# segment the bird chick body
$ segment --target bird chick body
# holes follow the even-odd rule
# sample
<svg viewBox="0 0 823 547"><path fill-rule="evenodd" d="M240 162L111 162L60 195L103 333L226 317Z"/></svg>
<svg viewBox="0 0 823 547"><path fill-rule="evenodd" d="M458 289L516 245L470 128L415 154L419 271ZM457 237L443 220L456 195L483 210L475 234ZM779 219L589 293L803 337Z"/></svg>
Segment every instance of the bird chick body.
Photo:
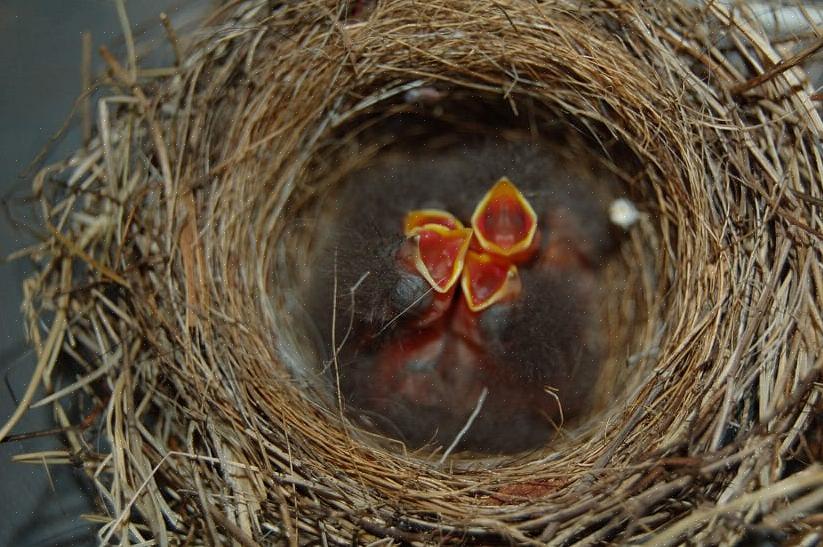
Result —
<svg viewBox="0 0 823 547"><path fill-rule="evenodd" d="M338 197L329 234L317 247L318 264L311 285L309 305L330 353L333 340L347 340L337 356L342 394L350 407L368 417L382 430L416 447L426 444L448 445L465 425L486 389L487 396L457 448L482 452L515 452L548 441L564 420L582 413L598 370L597 323L593 310L597 289L596 272L615 245L606 211L615 186L587 164L563 159L545 144L486 141L438 152L419 151L389 158L352 176ZM521 268L522 291L516 299L492 305L481 312L472 312L458 296L447 308L429 286L397 265L396 255L403 244L402 219L409 210L431 207L447 210L465 222L490 186L503 175L514 182L535 209L542 234L538 255ZM333 276L337 276L337 301L333 298Z"/></svg>

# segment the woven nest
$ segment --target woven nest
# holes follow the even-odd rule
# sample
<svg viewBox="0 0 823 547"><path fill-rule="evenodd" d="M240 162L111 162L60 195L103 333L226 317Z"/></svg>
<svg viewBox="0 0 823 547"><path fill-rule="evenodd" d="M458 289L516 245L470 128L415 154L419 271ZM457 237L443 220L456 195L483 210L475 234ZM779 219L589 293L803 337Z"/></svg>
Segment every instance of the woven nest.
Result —
<svg viewBox="0 0 823 547"><path fill-rule="evenodd" d="M108 56L113 94L101 106L97 135L90 145L35 180L48 237L32 254L41 269L26 285L30 335L40 359L31 385L45 388L71 448L52 459L82 464L100 494L100 537L105 541L201 544L316 543L320 544L506 542L569 544L581 542L727 543L760 535L820 542L823 471L820 466L823 275L821 265L823 166L819 143L823 127L803 65L820 44L814 34L770 41L761 16L720 3L605 1L582 6L575 2L434 3L394 0L356 4L237 1L223 6L186 42L177 71L156 79L136 79L135 59L120 63ZM445 129L496 130L502 126L579 135L620 182L643 215L625 237L611 267L621 288L603 302L610 343L604 374L620 385L600 408L544 448L513 456L477 458L457 452L444 466L425 453L405 451L340 414L326 383L316 381L298 296L304 291L313 236L323 230L322 198L395 139L394 116L420 111ZM86 405L86 419L77 426L69 419L72 399ZM445 107L407 100L414 89L418 98L446 96Z"/></svg>

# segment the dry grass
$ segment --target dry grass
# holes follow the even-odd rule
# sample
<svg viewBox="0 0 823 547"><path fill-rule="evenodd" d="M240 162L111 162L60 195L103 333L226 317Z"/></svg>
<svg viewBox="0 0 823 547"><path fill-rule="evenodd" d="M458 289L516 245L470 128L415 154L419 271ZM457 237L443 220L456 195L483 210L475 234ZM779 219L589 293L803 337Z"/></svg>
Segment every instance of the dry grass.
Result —
<svg viewBox="0 0 823 547"><path fill-rule="evenodd" d="M581 542L728 543L756 525L808 540L819 532L823 469L819 464L823 319L821 122L802 68L820 41L771 43L749 12L713 3L602 0L580 9L579 2L503 2L386 0L363 20L346 20L344 6L324 0L279 6L265 1L229 1L193 36L176 42L182 62L172 76L138 80L134 57L121 65L108 54L112 93L98 105L97 130L89 146L35 179L49 238L30 252L40 271L26 283L26 315L39 362L20 412L34 402L35 387L44 387L71 447L65 452L21 457L31 463L80 461L101 494L100 537L106 541L208 544L302 543L351 544L389 538L395 542L512 542L559 544ZM326 190L356 166L351 153L362 134L373 135L384 118L415 107L402 101L403 92L427 86L505 98L516 112L560 113L608 145L620 141L642 168L623 174L630 192L647 214L622 251L638 301L609 304L614 329L631 327L627 392L601 415L545 452L491 462L454 459L450 469L382 445L344 421L313 381L300 335L297 294L314 225L292 221L315 206ZM81 391L98 407L82 427L71 425L64 406ZM79 362L88 375L68 388L53 383L65 355ZM632 308L643 308L644 323L634 321Z"/></svg>

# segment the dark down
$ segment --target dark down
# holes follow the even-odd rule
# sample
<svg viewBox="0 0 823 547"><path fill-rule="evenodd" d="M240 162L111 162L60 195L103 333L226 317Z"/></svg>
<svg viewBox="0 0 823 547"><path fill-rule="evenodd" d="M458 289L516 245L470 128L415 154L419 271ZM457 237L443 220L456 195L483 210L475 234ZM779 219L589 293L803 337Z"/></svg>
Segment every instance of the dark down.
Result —
<svg viewBox="0 0 823 547"><path fill-rule="evenodd" d="M318 248L310 308L322 335L330 385L340 385L342 398L352 419L413 447L445 448L457 440L456 450L481 453L512 453L542 446L591 413L593 394L601 372L602 348L598 305L602 268L616 248L616 234L608 219L608 207L617 190L613 179L583 160L559 155L544 143L486 141L443 149L395 153L352 176L338 193Z"/></svg>

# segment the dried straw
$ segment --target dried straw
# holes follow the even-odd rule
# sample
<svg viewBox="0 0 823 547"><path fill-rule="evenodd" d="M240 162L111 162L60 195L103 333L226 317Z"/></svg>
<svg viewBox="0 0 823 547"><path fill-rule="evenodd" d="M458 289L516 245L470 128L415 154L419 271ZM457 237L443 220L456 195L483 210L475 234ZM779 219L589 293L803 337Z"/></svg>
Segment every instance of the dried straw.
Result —
<svg viewBox="0 0 823 547"><path fill-rule="evenodd" d="M730 543L757 529L811 543L820 538L823 469L819 464L823 316L821 123L803 67L822 43L817 30L773 42L751 10L716 2L502 2L392 0L357 3L359 19L335 1L292 3L235 0L219 8L192 37L172 36L180 67L150 80L140 75L133 55L123 65L106 52L112 92L98 104L96 133L88 146L34 180L48 237L30 253L40 269L26 284L26 317L39 360L20 412L34 402L34 387L42 386L70 445L65 452L21 456L22 462L81 463L100 493L99 534L103 541L209 544L406 542L515 542L557 545L581 542ZM609 303L610 326L629 325L619 375L629 386L602 413L543 451L505 460L452 459L447 470L425 455L407 453L349 425L313 378L296 295L309 267L305 258L316 226L307 212L373 148L354 148L392 115L415 108L401 99L406 91L433 86L469 103L472 96L503 98L513 111L560 117L609 147L619 142L639 167L612 165L645 215L621 250L634 300ZM85 396L95 407L83 424L71 424L66 409L70 396ZM54 382L68 359L86 371L66 388ZM17 421L17 414L0 432L5 437Z"/></svg>

